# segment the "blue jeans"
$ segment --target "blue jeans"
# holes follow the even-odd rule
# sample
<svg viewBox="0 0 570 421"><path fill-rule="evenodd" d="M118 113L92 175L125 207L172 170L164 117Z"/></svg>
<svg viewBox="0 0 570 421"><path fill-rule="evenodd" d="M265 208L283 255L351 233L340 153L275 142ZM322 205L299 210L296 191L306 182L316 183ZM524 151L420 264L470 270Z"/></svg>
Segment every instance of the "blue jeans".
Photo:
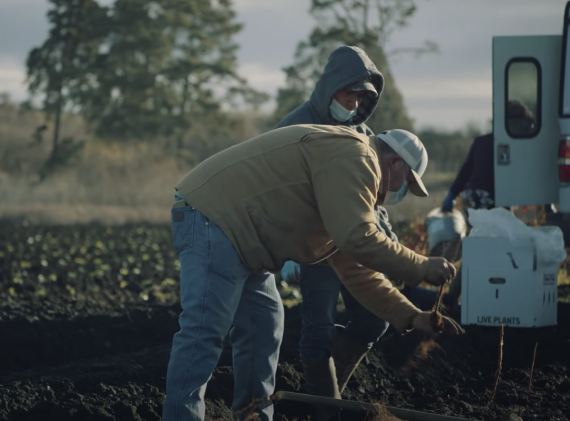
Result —
<svg viewBox="0 0 570 421"><path fill-rule="evenodd" d="M361 306L342 284L332 267L315 265L300 265L300 284L302 296L301 310L302 318L302 325L300 345L300 353L302 358L313 359L328 359L331 355L331 351L335 339L336 331L334 324L339 293L342 295L350 321L344 331L363 344L372 344L383 335L389 326L387 322L379 318Z"/></svg>
<svg viewBox="0 0 570 421"><path fill-rule="evenodd" d="M261 420L272 420L273 406L269 404L268 398L274 391L278 355L284 329L284 311L272 273L254 274L245 267L234 247L218 226L189 205L172 209L172 223L173 243L180 260L180 295L182 311L179 317L180 330L174 336L166 380L166 399L163 406L163 421L189 421L204 420L205 414L204 396L207 384L222 352L223 340L229 330L233 351L233 362L235 383L233 404L234 418L241 419L253 411L259 414Z"/></svg>
<svg viewBox="0 0 570 421"><path fill-rule="evenodd" d="M326 359L330 357L336 334L335 324L337 300L341 292L349 320L344 332L361 344L371 346L380 339L387 330L389 326L388 322L379 318L360 304L342 284L335 271L330 266L312 265L299 265L299 280L302 296L301 312L302 318L302 325L300 345L300 353L302 358L313 359ZM437 299L437 292L417 287L406 287L401 291L413 304L424 310L429 310Z"/></svg>
<svg viewBox="0 0 570 421"><path fill-rule="evenodd" d="M437 300L438 296L438 291L430 290L425 288L419 287L414 287L405 285L400 292L413 304L421 310L424 311L430 311L433 307Z"/></svg>

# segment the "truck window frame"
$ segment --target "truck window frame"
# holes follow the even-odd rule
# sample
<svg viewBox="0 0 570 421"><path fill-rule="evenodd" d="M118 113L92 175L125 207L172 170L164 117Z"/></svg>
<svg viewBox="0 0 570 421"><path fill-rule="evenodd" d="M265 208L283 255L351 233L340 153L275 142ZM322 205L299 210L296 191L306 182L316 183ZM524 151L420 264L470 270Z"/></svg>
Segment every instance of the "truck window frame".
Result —
<svg viewBox="0 0 570 421"><path fill-rule="evenodd" d="M568 36L570 23L570 1L565 7L563 28L562 47L561 65L560 80L560 90L558 106L559 117L562 118L566 117L570 117L570 112L565 114L563 109L564 103L564 96L565 84L570 81L566 81L565 72L566 74L566 68Z"/></svg>
<svg viewBox="0 0 570 421"><path fill-rule="evenodd" d="M506 132L512 139L530 139L538 136L541 131L542 125L542 69L539 61L534 57L514 57L508 61L505 67L504 102L504 123ZM508 111L509 91L509 70L511 65L516 63L531 63L535 65L537 72L537 90L536 95L537 95L535 119L536 129L529 135L520 135L514 134L510 131L508 121Z"/></svg>

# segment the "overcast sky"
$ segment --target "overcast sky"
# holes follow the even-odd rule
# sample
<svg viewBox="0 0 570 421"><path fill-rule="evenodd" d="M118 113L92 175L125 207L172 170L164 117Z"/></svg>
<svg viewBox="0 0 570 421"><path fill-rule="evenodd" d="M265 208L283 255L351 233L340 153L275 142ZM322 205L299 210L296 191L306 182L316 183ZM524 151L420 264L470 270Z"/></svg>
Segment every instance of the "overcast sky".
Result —
<svg viewBox="0 0 570 421"><path fill-rule="evenodd" d="M419 46L427 39L439 44L440 54L420 57L404 56L391 63L391 69L398 87L402 92L410 114L419 126L437 126L451 129L463 127L470 122L483 126L491 117L492 93L491 60L491 39L495 35L561 34L565 0L417 0L418 11L411 20L409 27L395 34L389 43L388 48ZM284 83L283 67L291 64L296 45L308 35L315 23L307 12L311 0L233 0L240 21L246 26L237 37L240 48L238 55L241 74L256 88L272 94ZM48 5L47 0L0 0L0 92L7 91L17 100L25 99L24 62L29 50L43 41L47 34L46 10Z"/></svg>

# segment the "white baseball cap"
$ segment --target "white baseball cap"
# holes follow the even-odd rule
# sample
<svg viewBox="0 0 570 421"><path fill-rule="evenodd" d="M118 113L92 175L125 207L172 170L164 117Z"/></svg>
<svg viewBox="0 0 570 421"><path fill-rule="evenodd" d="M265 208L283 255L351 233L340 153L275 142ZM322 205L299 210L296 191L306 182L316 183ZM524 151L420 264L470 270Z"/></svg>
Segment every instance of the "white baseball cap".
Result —
<svg viewBox="0 0 570 421"><path fill-rule="evenodd" d="M402 158L410 167L415 182L408 183L408 190L417 197L426 197L429 195L420 177L424 174L428 161L428 157L426 149L418 137L412 133L408 131L400 129L395 129L380 133L376 136L383 141L394 150L396 154Z"/></svg>

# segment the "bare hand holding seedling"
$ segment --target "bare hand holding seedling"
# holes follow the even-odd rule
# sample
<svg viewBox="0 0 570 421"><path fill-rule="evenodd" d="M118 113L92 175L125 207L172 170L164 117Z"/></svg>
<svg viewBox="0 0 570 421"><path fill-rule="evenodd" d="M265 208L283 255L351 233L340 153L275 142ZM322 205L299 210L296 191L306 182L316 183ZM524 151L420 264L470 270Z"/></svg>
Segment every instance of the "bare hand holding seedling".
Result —
<svg viewBox="0 0 570 421"><path fill-rule="evenodd" d="M445 258L439 257L430 257L428 261L428 265L425 277L425 281L432 285L436 286L440 286L452 281L456 275L456 269L452 263L448 262Z"/></svg>
<svg viewBox="0 0 570 421"><path fill-rule="evenodd" d="M423 312L419 314L413 319L412 324L414 328L420 330L433 336L434 335L442 333L458 335L465 333L464 329L459 324L449 317L437 313L431 312Z"/></svg>

